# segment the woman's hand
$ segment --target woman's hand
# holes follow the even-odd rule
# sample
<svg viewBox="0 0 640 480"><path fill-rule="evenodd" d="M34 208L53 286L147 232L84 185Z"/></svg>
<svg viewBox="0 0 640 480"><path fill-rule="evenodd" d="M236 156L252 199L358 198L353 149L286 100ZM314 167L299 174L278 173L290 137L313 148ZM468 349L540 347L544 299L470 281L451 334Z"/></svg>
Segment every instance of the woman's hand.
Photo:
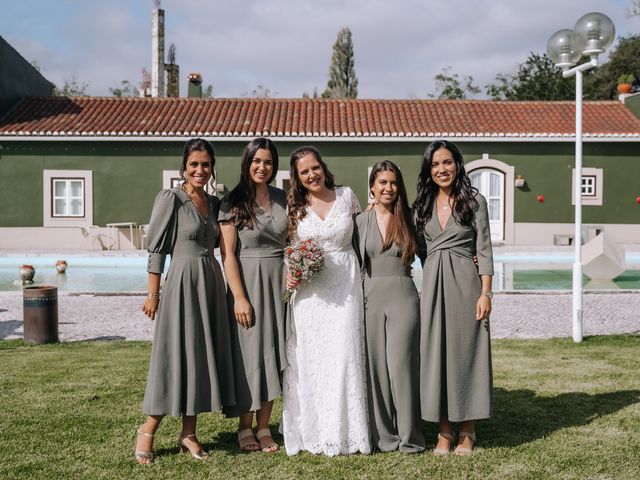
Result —
<svg viewBox="0 0 640 480"><path fill-rule="evenodd" d="M237 300L234 299L234 312L236 320L243 328L247 329L252 327L253 311L252 307L249 301L245 298L241 298Z"/></svg>
<svg viewBox="0 0 640 480"><path fill-rule="evenodd" d="M487 295L481 294L477 302L476 309L476 320L480 321L488 318L491 312L491 299Z"/></svg>
<svg viewBox="0 0 640 480"><path fill-rule="evenodd" d="M155 317L158 307L159 299L150 298L146 298L143 304L142 309L145 315L146 315L153 321Z"/></svg>
<svg viewBox="0 0 640 480"><path fill-rule="evenodd" d="M301 283L287 272L286 288L291 291L297 288L297 286Z"/></svg>

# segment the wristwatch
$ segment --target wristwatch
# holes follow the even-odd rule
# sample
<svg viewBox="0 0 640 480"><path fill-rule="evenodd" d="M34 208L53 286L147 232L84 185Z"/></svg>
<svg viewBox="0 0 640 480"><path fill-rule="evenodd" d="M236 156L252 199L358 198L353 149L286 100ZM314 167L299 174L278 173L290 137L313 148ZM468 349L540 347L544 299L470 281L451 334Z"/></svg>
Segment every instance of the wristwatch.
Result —
<svg viewBox="0 0 640 480"><path fill-rule="evenodd" d="M493 297L493 292L491 291L482 291L481 294L486 296L490 299L494 298Z"/></svg>

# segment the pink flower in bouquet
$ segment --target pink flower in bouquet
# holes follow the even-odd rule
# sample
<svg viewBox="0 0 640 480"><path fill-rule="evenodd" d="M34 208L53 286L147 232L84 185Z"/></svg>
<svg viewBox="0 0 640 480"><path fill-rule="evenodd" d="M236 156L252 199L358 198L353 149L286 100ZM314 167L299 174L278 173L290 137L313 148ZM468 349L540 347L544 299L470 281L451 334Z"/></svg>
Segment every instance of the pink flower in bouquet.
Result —
<svg viewBox="0 0 640 480"><path fill-rule="evenodd" d="M287 266L288 274L299 282L306 281L310 281L315 274L321 271L324 266L324 250L314 239L310 238L298 241L285 248L285 259ZM289 301L294 292L288 288L283 297L283 301Z"/></svg>

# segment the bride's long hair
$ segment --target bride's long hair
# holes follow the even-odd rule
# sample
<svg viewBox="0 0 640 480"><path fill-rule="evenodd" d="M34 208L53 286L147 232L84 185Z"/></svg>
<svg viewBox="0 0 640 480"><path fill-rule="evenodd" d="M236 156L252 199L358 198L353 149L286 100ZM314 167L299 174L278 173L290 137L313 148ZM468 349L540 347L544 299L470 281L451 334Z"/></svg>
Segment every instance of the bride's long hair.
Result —
<svg viewBox="0 0 640 480"><path fill-rule="evenodd" d="M316 159L322 168L325 179L325 186L332 190L336 187L334 177L323 160L318 149L312 146L304 146L297 149L292 152L290 162L290 186L287 199L288 206L289 230L289 238L293 238L297 227L298 222L302 220L307 215L306 208L309 204L309 200L307 196L308 190L304 187L299 179L297 169L297 164L300 159L310 154Z"/></svg>

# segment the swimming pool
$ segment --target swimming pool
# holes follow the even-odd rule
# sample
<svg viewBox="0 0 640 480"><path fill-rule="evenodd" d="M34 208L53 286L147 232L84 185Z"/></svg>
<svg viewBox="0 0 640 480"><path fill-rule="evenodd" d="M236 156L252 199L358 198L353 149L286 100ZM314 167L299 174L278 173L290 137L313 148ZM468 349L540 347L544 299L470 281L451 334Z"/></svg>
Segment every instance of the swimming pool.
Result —
<svg viewBox="0 0 640 480"><path fill-rule="evenodd" d="M19 291L22 287L17 283L19 267L24 264L32 265L35 269L34 285L56 285L60 291L77 292L142 292L147 290L147 255L140 251L140 254L90 256L74 254L8 255L0 256L0 291ZM530 290L570 290L572 281L572 266L573 256L565 254L536 254L495 255L495 274L493 283L495 291ZM627 270L612 282L595 284L585 275L583 285L588 289L640 289L640 254L626 254ZM69 266L66 274L58 274L55 268L55 262L60 259L66 259ZM422 275L420 263L415 261L413 274L417 287L420 288Z"/></svg>

